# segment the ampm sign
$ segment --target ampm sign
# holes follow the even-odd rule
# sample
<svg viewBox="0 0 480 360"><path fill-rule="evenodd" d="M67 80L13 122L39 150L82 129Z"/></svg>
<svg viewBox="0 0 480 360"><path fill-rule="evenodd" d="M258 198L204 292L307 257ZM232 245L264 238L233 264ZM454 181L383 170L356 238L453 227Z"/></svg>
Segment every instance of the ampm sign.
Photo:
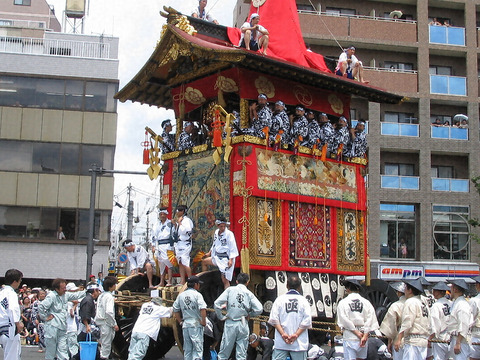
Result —
<svg viewBox="0 0 480 360"><path fill-rule="evenodd" d="M419 266L407 266L385 265L379 265L379 278L383 280L396 280L415 279L421 276L424 276L425 272L423 267Z"/></svg>

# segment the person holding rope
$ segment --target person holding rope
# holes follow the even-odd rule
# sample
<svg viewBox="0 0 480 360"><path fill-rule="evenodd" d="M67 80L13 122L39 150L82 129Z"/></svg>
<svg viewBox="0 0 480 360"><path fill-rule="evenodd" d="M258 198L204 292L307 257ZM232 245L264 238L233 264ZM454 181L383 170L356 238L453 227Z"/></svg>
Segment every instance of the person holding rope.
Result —
<svg viewBox="0 0 480 360"><path fill-rule="evenodd" d="M368 84L368 81L365 81L363 77L363 66L362 62L358 60L356 56L354 55L356 50L354 46L351 46L346 49L340 54L335 72L336 75L348 78L353 80L357 78L359 82Z"/></svg>
<svg viewBox="0 0 480 360"><path fill-rule="evenodd" d="M247 49L248 50L257 51L263 48L261 52L263 55L267 55L267 52L269 40L269 33L266 28L259 24L260 20L260 15L257 13L252 13L250 17L250 21L243 24L241 28L241 37L240 41L239 46Z"/></svg>
<svg viewBox="0 0 480 360"><path fill-rule="evenodd" d="M367 342L370 332L378 330L379 326L376 317L375 310L370 302L365 298L360 295L361 285L357 279L345 279L344 284L347 296L338 303L337 312L337 324L343 332L343 343L345 360L366 359L367 355Z"/></svg>
<svg viewBox="0 0 480 360"><path fill-rule="evenodd" d="M209 265L217 266L221 273L221 278L225 289L230 286L230 281L232 280L236 257L239 255L235 239L233 232L226 228L231 224L223 217L221 217L215 222L218 228L215 232L213 245L202 261L202 271L207 271L208 264Z"/></svg>
<svg viewBox="0 0 480 360"><path fill-rule="evenodd" d="M405 295L405 284L402 282L397 282L389 285L396 291L399 300L390 305L386 314L382 322L380 327L380 331L387 337L388 341L387 347L390 353L392 353L394 360L403 360L403 352L401 347L398 352L393 350L393 345L398 335L399 330L401 325L401 321L403 310L404 305L406 300Z"/></svg>
<svg viewBox="0 0 480 360"><path fill-rule="evenodd" d="M199 6L193 9L191 15L193 17L201 19L207 21L212 22L215 24L219 25L219 22L215 19L206 11L207 1L208 0L199 0Z"/></svg>
<svg viewBox="0 0 480 360"><path fill-rule="evenodd" d="M436 300L430 309L431 325L431 331L432 333L429 340L436 340L442 342L435 342L431 343L434 359L448 359L448 345L449 335L447 331L447 323L450 316L452 302L445 297L447 291L451 289L443 282L438 282L432 289L433 295Z"/></svg>
<svg viewBox="0 0 480 360"><path fill-rule="evenodd" d="M450 317L447 322L447 332L451 335L449 349L451 354L455 360L467 360L470 354L470 347L467 338L469 336L470 326L473 322L473 318L470 305L463 295L469 290L467 283L462 279L456 279L452 280L446 280L452 285L451 290L451 294L453 301Z"/></svg>

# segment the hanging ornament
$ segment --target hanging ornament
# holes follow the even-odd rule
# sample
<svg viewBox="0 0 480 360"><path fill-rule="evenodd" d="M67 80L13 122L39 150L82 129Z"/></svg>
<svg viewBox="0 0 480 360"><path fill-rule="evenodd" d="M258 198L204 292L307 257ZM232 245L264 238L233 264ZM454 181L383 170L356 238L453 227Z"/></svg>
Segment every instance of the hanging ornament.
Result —
<svg viewBox="0 0 480 360"><path fill-rule="evenodd" d="M150 143L148 137L148 133L149 132L145 131L145 141L141 143L141 146L143 146L143 164L149 164L149 149Z"/></svg>
<svg viewBox="0 0 480 360"><path fill-rule="evenodd" d="M215 119L213 123L212 122L213 136L213 143L214 147L218 147L216 148L222 147L222 136L223 128L225 124L221 121L220 117L220 113L218 109L216 110L215 111Z"/></svg>

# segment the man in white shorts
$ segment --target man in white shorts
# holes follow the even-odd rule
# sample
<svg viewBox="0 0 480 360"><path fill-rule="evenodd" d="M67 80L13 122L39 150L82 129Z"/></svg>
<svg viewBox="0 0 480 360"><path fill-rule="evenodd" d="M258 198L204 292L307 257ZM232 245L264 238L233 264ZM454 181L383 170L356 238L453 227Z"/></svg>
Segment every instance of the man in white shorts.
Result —
<svg viewBox="0 0 480 360"><path fill-rule="evenodd" d="M160 269L161 280L160 281L159 286L165 286L165 271L167 268L167 286L172 285L172 265L168 258L167 250L174 250L170 245L170 238L172 234L172 224L168 217L168 210L162 207L159 211L159 220L154 229L154 234L152 238L152 251L157 257Z"/></svg>
<svg viewBox="0 0 480 360"><path fill-rule="evenodd" d="M378 323L373 305L366 299L359 294L361 286L358 280L354 279L345 279L344 284L347 296L338 303L337 312L337 323L343 332L344 360L367 359L367 342L370 332L379 329Z"/></svg>
<svg viewBox="0 0 480 360"><path fill-rule="evenodd" d="M206 271L208 265L213 265L218 267L221 273L221 278L225 289L228 288L233 277L234 266L236 257L239 255L235 239L233 232L226 228L231 224L222 217L215 222L218 228L215 232L213 244L209 252L207 253L202 261L202 271Z"/></svg>
<svg viewBox="0 0 480 360"><path fill-rule="evenodd" d="M190 266L190 255L192 248L193 221L186 215L187 205L179 205L176 210L176 218L174 221L174 237L176 238L175 249L175 255L178 262L182 286L186 281L186 277L191 277L192 273Z"/></svg>

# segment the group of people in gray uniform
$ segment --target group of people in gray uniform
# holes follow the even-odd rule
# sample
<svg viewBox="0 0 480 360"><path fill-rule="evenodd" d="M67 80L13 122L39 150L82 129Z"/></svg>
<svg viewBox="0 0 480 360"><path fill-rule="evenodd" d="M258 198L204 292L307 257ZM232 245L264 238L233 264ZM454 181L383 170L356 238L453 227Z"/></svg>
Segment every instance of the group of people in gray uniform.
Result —
<svg viewBox="0 0 480 360"><path fill-rule="evenodd" d="M240 115L235 111L234 129L231 136L248 135L264 139L268 136L268 143L274 147L279 148L281 144L285 144L294 149L299 146L321 149L326 144L329 157L338 159L345 158L364 157L367 149L367 143L365 131L365 122L361 119L354 128L350 128L348 121L344 116L330 120L326 113L320 113L307 109L302 105L297 105L294 110L294 114L288 115L285 103L279 99L271 108L268 102L268 96L262 93L258 97L257 102L252 102L249 108L249 114L250 128L241 128ZM185 121L176 146L175 142L175 136L171 134L172 128L171 121L167 119L162 122L162 153L168 153L176 150L183 151L199 144L196 135L198 131L192 121Z"/></svg>

